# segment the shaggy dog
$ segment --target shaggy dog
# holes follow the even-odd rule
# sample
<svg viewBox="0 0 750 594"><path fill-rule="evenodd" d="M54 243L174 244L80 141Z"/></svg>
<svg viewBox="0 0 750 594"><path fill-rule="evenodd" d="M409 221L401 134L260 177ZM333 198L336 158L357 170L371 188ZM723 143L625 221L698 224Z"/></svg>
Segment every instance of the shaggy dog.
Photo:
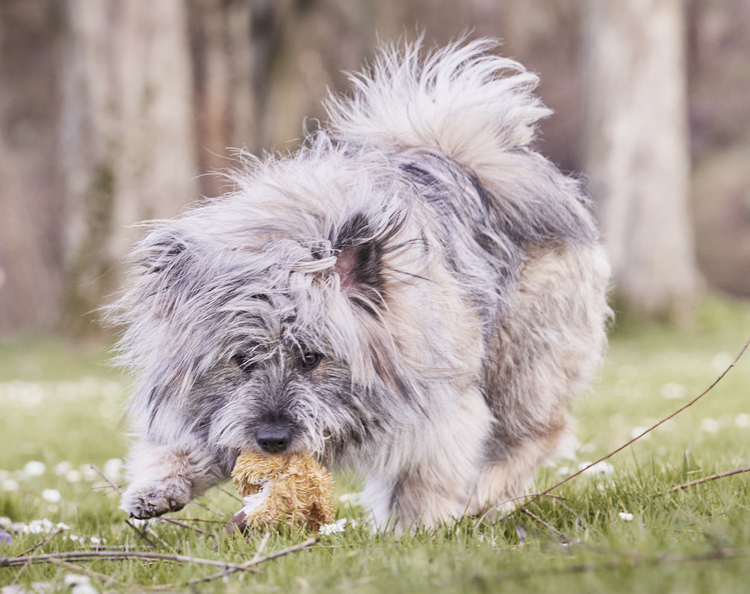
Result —
<svg viewBox="0 0 750 594"><path fill-rule="evenodd" d="M516 62L493 55L494 41L480 40L431 51L422 61L420 44L384 48L368 73L352 76L353 94L327 99L328 125L310 136L295 155L252 160L235 177L233 193L201 204L174 220L154 223L133 253L132 283L110 312L113 322L124 325L119 361L133 370L138 380L129 411L139 438L129 460L129 483L121 507L135 517L148 518L176 510L229 476L239 451L311 453L330 468L352 468L365 478L364 499L377 526L405 529L420 523L428 527L516 496L529 487L538 466L552 457L572 432L566 407L588 384L605 348L606 291L610 274L589 205L579 185L531 148L537 121L550 113L532 93L538 79Z"/></svg>

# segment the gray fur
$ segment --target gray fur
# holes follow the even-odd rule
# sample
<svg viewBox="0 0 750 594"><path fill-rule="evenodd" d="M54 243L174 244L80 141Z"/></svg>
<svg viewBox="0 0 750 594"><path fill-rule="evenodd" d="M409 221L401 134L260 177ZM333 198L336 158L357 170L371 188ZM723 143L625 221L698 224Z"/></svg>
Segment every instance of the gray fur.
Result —
<svg viewBox="0 0 750 594"><path fill-rule="evenodd" d="M549 113L532 94L538 80L515 62L491 54L495 42L484 40L449 46L419 61L420 43L383 50L370 75L354 75L354 95L328 99L330 123L293 156L248 161L230 195L202 204L174 220L155 222L132 254L133 274L125 294L109 311L111 322L124 325L118 362L133 370L138 382L128 411L139 437L129 461L129 485L122 508L140 518L175 510L228 476L239 450L260 450L259 433L265 428L287 432L287 451L310 451L332 468L353 468L366 478L365 499L380 527L395 518L399 530L419 522L429 526L513 497L528 487L536 469L571 436L565 407L587 386L604 350L609 270L588 204L577 181L565 176L530 147L537 120Z"/></svg>

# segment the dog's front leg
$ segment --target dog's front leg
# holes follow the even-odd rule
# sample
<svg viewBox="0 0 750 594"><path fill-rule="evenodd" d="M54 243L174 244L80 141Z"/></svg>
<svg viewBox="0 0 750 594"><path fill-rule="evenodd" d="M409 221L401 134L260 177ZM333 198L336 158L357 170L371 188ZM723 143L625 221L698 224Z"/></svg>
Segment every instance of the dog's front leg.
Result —
<svg viewBox="0 0 750 594"><path fill-rule="evenodd" d="M383 463L386 472L370 474L366 483L362 500L369 508L373 523L381 529L394 529L397 535L415 529L418 524L430 528L463 516L466 512L482 466L485 442L491 428L490 413L480 392L474 387L456 397L457 403L454 407L444 407L441 414L433 414L411 433L405 433L398 442L391 443L389 459Z"/></svg>
<svg viewBox="0 0 750 594"><path fill-rule="evenodd" d="M190 501L227 478L228 474L227 468L216 457L200 447L193 444L164 445L146 441L139 442L133 449L128 464L128 479L130 484L122 497L121 508L133 517L144 519L155 517L165 513L180 510Z"/></svg>

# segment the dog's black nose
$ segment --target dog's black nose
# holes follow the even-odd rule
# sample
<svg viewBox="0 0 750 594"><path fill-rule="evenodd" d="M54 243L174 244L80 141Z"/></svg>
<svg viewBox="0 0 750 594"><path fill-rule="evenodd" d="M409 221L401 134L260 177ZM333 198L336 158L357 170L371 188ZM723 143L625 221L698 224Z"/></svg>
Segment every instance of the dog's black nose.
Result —
<svg viewBox="0 0 750 594"><path fill-rule="evenodd" d="M270 453L279 453L284 451L289 447L291 440L291 428L287 426L273 425L259 427L256 437L256 441L263 451Z"/></svg>

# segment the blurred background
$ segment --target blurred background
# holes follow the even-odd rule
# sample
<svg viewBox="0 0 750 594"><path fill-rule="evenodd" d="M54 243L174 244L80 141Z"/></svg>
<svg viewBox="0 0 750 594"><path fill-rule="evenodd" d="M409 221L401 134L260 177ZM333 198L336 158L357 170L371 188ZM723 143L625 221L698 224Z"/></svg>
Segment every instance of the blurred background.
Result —
<svg viewBox="0 0 750 594"><path fill-rule="evenodd" d="M746 0L187 0L0 0L0 337L49 332L75 336L100 334L94 311L119 289L124 256L139 234L135 222L174 216L192 202L222 193L222 177L211 174L233 165L234 148L255 152L295 150L304 126L313 130L326 117L319 104L326 91L347 92L346 71L356 70L373 57L379 41L413 40L423 30L427 46L447 43L463 34L501 38L503 55L517 59L542 78L538 93L555 114L541 123L537 149L565 170L583 176L593 197L615 274L613 301L622 318L690 325L699 298L711 291L746 299L750 292L750 3Z"/></svg>

